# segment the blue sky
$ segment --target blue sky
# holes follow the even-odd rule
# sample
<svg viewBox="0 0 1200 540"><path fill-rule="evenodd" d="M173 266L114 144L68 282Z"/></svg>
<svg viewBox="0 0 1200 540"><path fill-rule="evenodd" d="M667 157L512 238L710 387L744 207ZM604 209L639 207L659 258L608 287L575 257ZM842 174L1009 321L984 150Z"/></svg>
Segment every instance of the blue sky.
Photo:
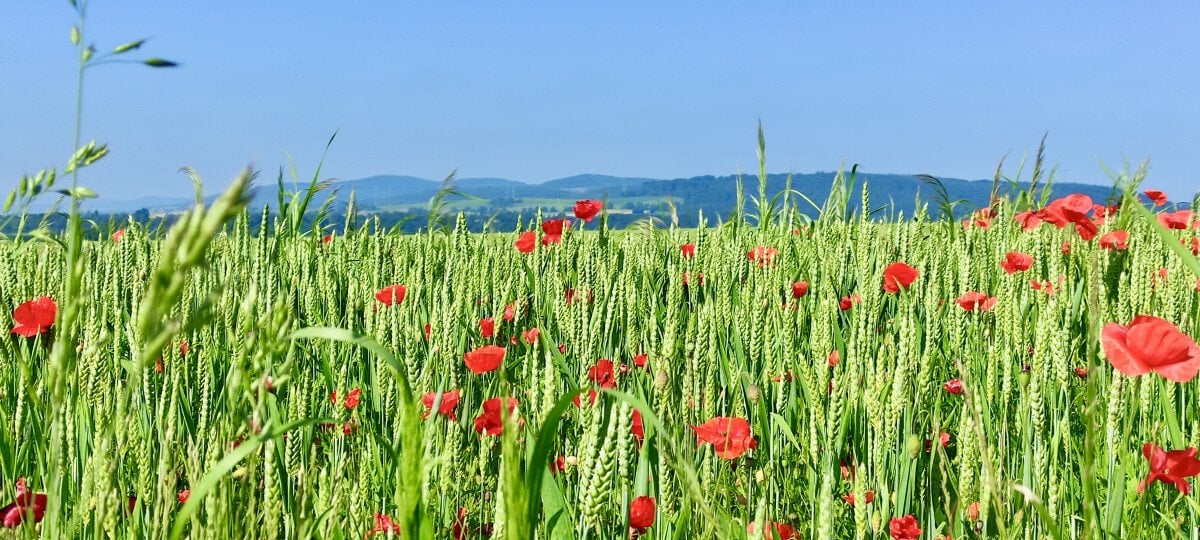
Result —
<svg viewBox="0 0 1200 540"><path fill-rule="evenodd" d="M110 143L112 155L83 175L83 183L112 198L188 194L191 186L178 168L193 165L214 189L251 162L270 179L291 153L302 175L311 174L331 133L340 129L322 176L346 180L381 173L440 178L456 167L463 177L501 177L534 182L582 173L670 178L755 171L755 123L764 122L771 171L811 172L856 163L871 171L986 179L1006 152L1010 173L1048 131L1048 157L1063 181L1108 182L1099 164L1152 159L1150 185L1181 199L1200 189L1200 75L1200 3L1090 2L1086 8L1063 2L951 2L834 4L699 2L671 5L646 2L279 2L92 0L85 37L103 51L132 38L150 37L141 54L180 61L179 70L154 70L134 65L108 65L88 72L83 136ZM3 0L0 4L0 186L6 191L24 173L63 163L71 151L75 61L67 36L74 14L65 0Z"/></svg>

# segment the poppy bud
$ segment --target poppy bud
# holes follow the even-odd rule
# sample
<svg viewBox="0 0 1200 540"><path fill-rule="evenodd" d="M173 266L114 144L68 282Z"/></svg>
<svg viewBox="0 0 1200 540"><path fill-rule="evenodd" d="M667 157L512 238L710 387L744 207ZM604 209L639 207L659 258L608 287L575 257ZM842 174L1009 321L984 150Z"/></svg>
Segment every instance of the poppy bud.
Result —
<svg viewBox="0 0 1200 540"><path fill-rule="evenodd" d="M664 370L660 370L655 373L654 384L654 388L660 392L664 390L667 385L669 381L667 372Z"/></svg>
<svg viewBox="0 0 1200 540"><path fill-rule="evenodd" d="M921 454L924 449L924 442L921 437L915 434L910 434L906 439L906 450L910 458L916 459Z"/></svg>

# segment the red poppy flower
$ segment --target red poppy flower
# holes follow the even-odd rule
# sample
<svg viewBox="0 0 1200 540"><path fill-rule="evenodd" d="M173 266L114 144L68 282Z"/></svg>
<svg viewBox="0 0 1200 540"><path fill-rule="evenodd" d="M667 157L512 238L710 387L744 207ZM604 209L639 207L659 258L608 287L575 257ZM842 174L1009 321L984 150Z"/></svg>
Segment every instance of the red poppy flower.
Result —
<svg viewBox="0 0 1200 540"><path fill-rule="evenodd" d="M990 297L983 293L972 291L965 294L956 299L956 303L963 309L967 311L990 311L996 306L997 300L996 296Z"/></svg>
<svg viewBox="0 0 1200 540"><path fill-rule="evenodd" d="M991 208L983 208L975 212L972 217L963 221L962 223L964 231L972 225L984 229L986 229L990 227L993 215L992 214Z"/></svg>
<svg viewBox="0 0 1200 540"><path fill-rule="evenodd" d="M1149 200L1156 206L1162 206L1168 203L1167 195L1163 192L1158 190L1145 190L1144 193Z"/></svg>
<svg viewBox="0 0 1200 540"><path fill-rule="evenodd" d="M380 513L375 513L374 518L374 527L366 533L366 538L378 534L392 535L399 536L401 533L400 525L394 521L388 515Z"/></svg>
<svg viewBox="0 0 1200 540"><path fill-rule="evenodd" d="M326 244L330 243L333 239L333 235L331 234L327 234L322 237L321 241Z"/></svg>
<svg viewBox="0 0 1200 540"><path fill-rule="evenodd" d="M575 203L574 210L574 214L576 218L584 220L586 222L590 222L595 216L599 214L603 207L603 202L596 200L582 200Z"/></svg>
<svg viewBox="0 0 1200 540"><path fill-rule="evenodd" d="M1032 211L1026 211L1015 214L1014 220L1020 223L1021 227L1024 232L1029 232L1037 229L1037 227L1043 222L1036 212Z"/></svg>
<svg viewBox="0 0 1200 540"><path fill-rule="evenodd" d="M1143 447L1143 453L1149 463L1149 473L1147 477L1137 488L1140 494L1155 481L1159 481L1173 485L1184 495L1190 494L1191 488L1186 478L1200 474L1200 460L1196 460L1197 448L1188 448L1184 450L1165 451L1153 443L1145 443Z"/></svg>
<svg viewBox="0 0 1200 540"><path fill-rule="evenodd" d="M1103 224L1107 218L1115 216L1119 208L1118 205L1107 206L1095 204L1092 209L1094 216L1093 221L1098 225Z"/></svg>
<svg viewBox="0 0 1200 540"><path fill-rule="evenodd" d="M1088 370L1084 367L1077 367L1073 369L1073 370L1076 375L1080 378L1086 379L1088 375Z"/></svg>
<svg viewBox="0 0 1200 540"><path fill-rule="evenodd" d="M402 303L406 294L406 287L401 284L395 284L376 291L375 298L386 306L390 306L395 304Z"/></svg>
<svg viewBox="0 0 1200 540"><path fill-rule="evenodd" d="M534 251L537 242L536 233L532 231L529 231L522 233L514 243L514 245L519 252L527 254Z"/></svg>
<svg viewBox="0 0 1200 540"><path fill-rule="evenodd" d="M549 464L549 468L552 475L556 475L561 472L565 470L566 465L566 461L564 456L560 455Z"/></svg>
<svg viewBox="0 0 1200 540"><path fill-rule="evenodd" d="M695 258L696 248L695 244L691 243L686 243L681 246L681 256L686 259L690 259Z"/></svg>
<svg viewBox="0 0 1200 540"><path fill-rule="evenodd" d="M464 355L464 361L469 370L473 373L477 375L493 371L499 367L505 356L506 351L504 347L493 345L487 345L471 351Z"/></svg>
<svg viewBox="0 0 1200 540"><path fill-rule="evenodd" d="M479 327L481 336L486 339L491 339L494 335L494 331L495 323L494 318L488 317L489 318L484 318L479 321Z"/></svg>
<svg viewBox="0 0 1200 540"><path fill-rule="evenodd" d="M639 496L630 502L630 511L629 524L630 528L643 532L654 524L656 511L654 498L647 496Z"/></svg>
<svg viewBox="0 0 1200 540"><path fill-rule="evenodd" d="M467 511L465 507L459 507L456 518L452 525L452 532L454 540L463 540L466 538L467 528L466 515Z"/></svg>
<svg viewBox="0 0 1200 540"><path fill-rule="evenodd" d="M948 393L954 395L959 395L963 393L964 389L964 385L962 380L957 378L952 378L944 384L944 390Z"/></svg>
<svg viewBox="0 0 1200 540"><path fill-rule="evenodd" d="M1076 231L1082 240L1087 241L1091 241L1096 235L1099 229L1097 224L1093 221L1089 219L1085 219L1080 221L1075 222Z"/></svg>
<svg viewBox="0 0 1200 540"><path fill-rule="evenodd" d="M856 501L854 493L850 492L843 496L842 499L845 502L850 506L855 506ZM867 505L868 504L872 503L875 497L875 494L873 490L869 490L864 492L864 499Z"/></svg>
<svg viewBox="0 0 1200 540"><path fill-rule="evenodd" d="M607 388L611 389L616 387L616 380L613 361L606 359L600 359L595 365L589 368L587 373L588 379L600 388Z"/></svg>
<svg viewBox="0 0 1200 540"><path fill-rule="evenodd" d="M899 518L894 518L889 521L889 529L890 535L893 540L919 540L922 530L914 516L910 514Z"/></svg>
<svg viewBox="0 0 1200 540"><path fill-rule="evenodd" d="M1006 273L1011 274L1026 271L1032 267L1033 259L1030 255L1020 252L1008 252L1003 260L1000 264Z"/></svg>
<svg viewBox="0 0 1200 540"><path fill-rule="evenodd" d="M644 424L640 410L634 409L632 413L631 433L638 442L639 448L644 440Z"/></svg>
<svg viewBox="0 0 1200 540"><path fill-rule="evenodd" d="M852 295L841 298L839 302L839 306L840 310L845 311L849 310L855 305L859 304L862 300L861 296L857 294Z"/></svg>
<svg viewBox="0 0 1200 540"><path fill-rule="evenodd" d="M344 402L346 409L352 410L358 406L360 402L362 391L360 388L354 388L347 395Z"/></svg>
<svg viewBox="0 0 1200 540"><path fill-rule="evenodd" d="M567 350L567 345L564 343L558 343L557 348L560 353L565 355Z"/></svg>
<svg viewBox="0 0 1200 540"><path fill-rule="evenodd" d="M539 329L535 327L530 329L523 332L522 337L525 342L526 343L531 345L537 341L539 333L540 333Z"/></svg>
<svg viewBox="0 0 1200 540"><path fill-rule="evenodd" d="M1070 242L1065 240L1061 243L1061 253L1064 255L1068 255L1070 252Z"/></svg>
<svg viewBox="0 0 1200 540"><path fill-rule="evenodd" d="M40 297L21 304L13 311L12 315L16 325L11 329L11 333L30 338L42 333L49 329L53 325L57 312L57 305L51 297Z"/></svg>
<svg viewBox="0 0 1200 540"><path fill-rule="evenodd" d="M569 288L564 291L565 300L568 305L573 305L576 295L576 290L572 288ZM594 294L590 290L586 291L587 302L590 303L594 300Z"/></svg>
<svg viewBox="0 0 1200 540"><path fill-rule="evenodd" d="M121 241L126 234L126 230L122 228L117 230L112 233L111 238L113 243L117 243Z"/></svg>
<svg viewBox="0 0 1200 540"><path fill-rule="evenodd" d="M836 367L840 361L840 354L838 350L834 348L829 354L827 359L827 363L829 367Z"/></svg>
<svg viewBox="0 0 1200 540"><path fill-rule="evenodd" d="M765 525L763 536L763 540L800 540L801 536L791 525L784 523L767 521ZM747 525L747 533L752 536L757 529L756 523L752 522Z"/></svg>
<svg viewBox="0 0 1200 540"><path fill-rule="evenodd" d="M1086 241L1090 241L1095 235L1097 231L1097 225L1086 215L1093 210L1093 201L1089 196L1081 194L1073 194L1053 201L1046 207L1038 211L1037 217L1053 224L1060 229L1069 224L1074 224L1080 237Z"/></svg>
<svg viewBox="0 0 1200 540"><path fill-rule="evenodd" d="M431 336L431 325L428 323L426 323L423 328L423 332L424 338L426 341L430 340Z"/></svg>
<svg viewBox="0 0 1200 540"><path fill-rule="evenodd" d="M798 299L808 294L809 288L809 284L804 281L799 281L792 284L792 297Z"/></svg>
<svg viewBox="0 0 1200 540"><path fill-rule="evenodd" d="M1064 218L1069 222L1076 223L1089 219L1087 215L1092 209L1093 205L1093 201L1090 196L1076 193L1068 195L1051 202L1048 208L1051 208L1053 213Z"/></svg>
<svg viewBox="0 0 1200 540"><path fill-rule="evenodd" d="M1100 237L1100 248L1107 250L1124 250L1128 248L1127 244L1129 236L1129 232L1122 230L1118 230L1106 234Z"/></svg>
<svg viewBox="0 0 1200 540"><path fill-rule="evenodd" d="M767 265L774 264L775 259L778 254L778 250L773 247L758 246L747 252L747 257L751 262L755 262L761 268Z"/></svg>
<svg viewBox="0 0 1200 540"><path fill-rule="evenodd" d="M884 271L883 284L883 291L890 293L896 293L903 289L907 289L920 275L919 271L915 268L903 262L896 262L887 266Z"/></svg>
<svg viewBox="0 0 1200 540"><path fill-rule="evenodd" d="M967 512L967 516L973 521L978 521L980 516L980 506L978 501L976 501L971 503L968 507Z"/></svg>
<svg viewBox="0 0 1200 540"><path fill-rule="evenodd" d="M636 367L642 368L646 367L648 359L648 355L643 353L634 356L632 360Z"/></svg>
<svg viewBox="0 0 1200 540"><path fill-rule="evenodd" d="M352 410L358 406L360 402L362 390L359 388L354 388L345 397L343 404L347 410ZM331 401L334 405L338 405L338 395L336 391L331 393Z"/></svg>
<svg viewBox="0 0 1200 540"><path fill-rule="evenodd" d="M1190 250L1194 256L1200 256L1200 237L1195 237L1190 239ZM1185 247L1189 247L1188 243L1188 239L1181 239L1181 244L1185 246Z"/></svg>
<svg viewBox="0 0 1200 540"><path fill-rule="evenodd" d="M541 225L543 233L547 236L556 236L561 237L564 233L564 231L569 229L572 223L570 219L566 218L558 218L554 219L544 220Z"/></svg>
<svg viewBox="0 0 1200 540"><path fill-rule="evenodd" d="M32 513L34 523L40 522L44 517L47 505L47 495L43 493L34 493L29 490L24 478L19 478L16 483L16 500L0 509L0 519L5 528L14 528L18 526Z"/></svg>
<svg viewBox="0 0 1200 540"><path fill-rule="evenodd" d="M1106 324L1102 330L1102 348L1113 367L1128 376L1138 376L1152 371L1174 382L1188 382L1200 371L1200 348L1193 339L1183 333L1173 324L1160 318L1146 315L1138 315L1126 327L1116 323Z"/></svg>
<svg viewBox="0 0 1200 540"><path fill-rule="evenodd" d="M506 406L507 410L506 416L510 416L515 415L515 411L518 405L518 400L514 398L491 398L483 403L482 408L482 413L475 419L474 424L475 431L483 435L500 436L504 430L504 425L501 418L501 408Z"/></svg>
<svg viewBox="0 0 1200 540"><path fill-rule="evenodd" d="M1188 229L1191 225L1195 217L1195 213L1190 210L1180 210L1173 212L1162 212L1157 215L1157 220L1165 227L1169 229L1182 230Z"/></svg>
<svg viewBox="0 0 1200 540"><path fill-rule="evenodd" d="M504 309L503 315L502 316L503 320L510 322L515 319L515 308L514 304L507 304Z"/></svg>
<svg viewBox="0 0 1200 540"><path fill-rule="evenodd" d="M589 389L587 393L589 406L590 405L594 404L599 394L593 389ZM581 396L584 394L578 394L573 398L572 402L575 407L580 408L582 407L582 401Z"/></svg>
<svg viewBox="0 0 1200 540"><path fill-rule="evenodd" d="M852 464L848 464L843 460L839 461L840 473L844 481L848 482L853 481L856 475L856 467Z"/></svg>
<svg viewBox="0 0 1200 540"><path fill-rule="evenodd" d="M443 415L452 421L457 421L455 410L459 401L461 394L460 389L448 392L441 393L441 401L438 407L438 413ZM435 401L438 395L435 391L423 395L422 400L424 407L430 410L423 416L427 417L432 410Z"/></svg>
<svg viewBox="0 0 1200 540"><path fill-rule="evenodd" d="M757 441L752 435L748 420L742 418L716 417L701 425L691 426L698 436L698 444L709 443L713 445L718 456L727 460L735 459L749 450L757 447Z"/></svg>
<svg viewBox="0 0 1200 540"><path fill-rule="evenodd" d="M190 497L190 489L185 489L177 492L177 499L180 504L186 504Z"/></svg>

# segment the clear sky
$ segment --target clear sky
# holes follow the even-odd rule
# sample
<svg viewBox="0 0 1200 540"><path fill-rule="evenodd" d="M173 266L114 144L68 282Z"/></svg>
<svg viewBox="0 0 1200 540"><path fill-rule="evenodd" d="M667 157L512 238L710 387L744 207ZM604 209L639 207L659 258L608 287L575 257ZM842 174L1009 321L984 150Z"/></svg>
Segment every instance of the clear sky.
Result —
<svg viewBox="0 0 1200 540"><path fill-rule="evenodd" d="M155 70L135 65L102 66L88 72L83 136L110 143L112 155L83 175L83 183L112 198L188 194L191 186L178 169L191 164L215 189L251 162L270 179L291 153L303 176L311 174L330 135L340 129L321 176L346 180L376 174L406 174L437 179L457 167L462 177L500 177L535 182L582 173L668 178L755 171L755 124L760 118L766 129L769 167L773 172L834 170L843 162L872 171L987 179L1006 152L1010 173L1048 131L1048 162L1059 166L1059 180L1108 183L1099 161L1114 166L1151 158L1150 186L1184 199L1200 186L1200 2L924 2L816 3L774 2L340 2L92 0L85 36L102 51L132 38L151 37L139 57L160 56L182 63L177 70ZM64 163L70 152L74 97L74 58L67 32L75 17L66 0L0 0L0 188L11 189L21 174Z"/></svg>

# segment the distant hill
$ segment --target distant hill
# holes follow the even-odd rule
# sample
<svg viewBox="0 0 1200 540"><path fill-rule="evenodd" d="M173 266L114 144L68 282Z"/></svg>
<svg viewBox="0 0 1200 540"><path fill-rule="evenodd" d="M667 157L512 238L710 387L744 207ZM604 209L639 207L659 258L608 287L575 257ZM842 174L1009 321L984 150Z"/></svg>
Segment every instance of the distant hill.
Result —
<svg viewBox="0 0 1200 540"><path fill-rule="evenodd" d="M449 197L450 209L483 215L509 213L531 215L540 209L549 214L566 212L579 199L607 199L610 212L634 217L648 215L666 216L669 200L683 223L693 222L700 211L711 218L728 215L735 207L737 175L701 176L688 178L660 179L582 174L535 184L500 178L461 178L454 181L456 190L470 197ZM335 182L318 196L318 204L331 196L335 197L334 209L345 209L353 191L357 210L375 213L415 212L425 208L441 187L441 181L401 175L378 175L359 179ZM933 203L935 190L914 175L859 172L850 204L856 209L861 199L860 191L864 181L868 184L872 211L886 205L888 215L914 215L918 194L922 203ZM147 197L128 201L98 199L88 201L84 210L106 213L132 212L144 208L154 213L179 211L191 204L189 199ZM940 178L951 199L966 199L965 211L986 205L992 186L992 181ZM816 172L792 175L792 188L819 205L826 201L836 172ZM1112 187L1074 183L1060 183L1053 186L1054 194L1084 193L1099 201L1108 200ZM255 191L251 207L277 206L278 187L273 183L261 182ZM770 174L768 178L768 194L773 195L785 189L787 174ZM757 176L742 175L747 206L758 188ZM815 216L815 209L801 201L801 209Z"/></svg>
<svg viewBox="0 0 1200 540"><path fill-rule="evenodd" d="M709 216L726 215L735 208L737 176L706 176L672 179L630 178L585 174L534 184L501 179L464 178L454 182L457 190L476 199L453 199L452 208L486 213L508 210L517 211L541 208L553 211L570 207L575 200L587 198L607 199L611 210L628 210L635 214L654 213L664 208L669 199L680 216L693 215L702 210ZM368 178L333 183L332 187L339 202L346 202L352 190L359 209L367 211L399 211L423 208L437 192L440 182L401 176L377 176ZM860 191L864 182L868 183L872 208L888 204L893 211L914 214L918 193L924 203L932 201L936 191L914 175L859 173L850 205L856 209L861 199ZM986 205L992 188L992 181L942 178L942 182L952 199L965 199L970 208ZM791 187L819 205L828 198L835 171L793 175ZM1108 200L1112 187L1064 183L1052 186L1055 193L1085 193L1099 201ZM773 195L786 188L787 174L770 174L768 178L768 193ZM757 192L757 176L742 176L742 182L747 199ZM275 201L275 186L264 186L255 202ZM815 210L802 203L802 210Z"/></svg>

